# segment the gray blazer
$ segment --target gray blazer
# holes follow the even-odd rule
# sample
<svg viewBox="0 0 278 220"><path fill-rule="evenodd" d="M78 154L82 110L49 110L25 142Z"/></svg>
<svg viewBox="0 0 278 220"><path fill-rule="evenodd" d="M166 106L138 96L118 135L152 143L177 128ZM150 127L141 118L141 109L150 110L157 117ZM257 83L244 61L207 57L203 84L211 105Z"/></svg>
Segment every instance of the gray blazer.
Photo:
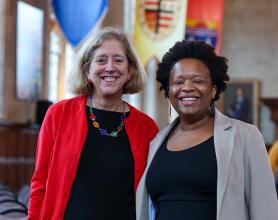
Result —
<svg viewBox="0 0 278 220"><path fill-rule="evenodd" d="M275 188L274 181L265 147L264 141L257 127L225 116L216 110L214 125L214 142L217 161L218 174L217 185L217 220L278 220L278 202ZM166 137L172 129L178 123L179 117L174 122L159 132L154 140L151 142L146 169L142 177L136 192L136 220L143 220L154 219L154 210L146 190L145 184L146 174L151 163L157 151Z"/></svg>

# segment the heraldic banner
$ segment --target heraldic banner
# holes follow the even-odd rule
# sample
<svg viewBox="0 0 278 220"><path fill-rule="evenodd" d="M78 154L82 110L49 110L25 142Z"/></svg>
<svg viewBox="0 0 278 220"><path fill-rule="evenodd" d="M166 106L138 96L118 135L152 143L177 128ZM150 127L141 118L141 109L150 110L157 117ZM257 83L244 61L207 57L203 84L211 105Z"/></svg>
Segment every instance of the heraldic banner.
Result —
<svg viewBox="0 0 278 220"><path fill-rule="evenodd" d="M187 0L136 0L136 15L135 19L134 42L140 58L144 65L148 63L151 58L155 58L160 61L165 52L171 47L173 46L175 42L184 39L185 27L185 21L187 4Z"/></svg>
<svg viewBox="0 0 278 220"><path fill-rule="evenodd" d="M199 40L204 41L210 44L215 47L218 54L220 53L221 45L222 23L223 18L224 4L224 0L188 0L187 16L186 21L186 29L185 40Z"/></svg>

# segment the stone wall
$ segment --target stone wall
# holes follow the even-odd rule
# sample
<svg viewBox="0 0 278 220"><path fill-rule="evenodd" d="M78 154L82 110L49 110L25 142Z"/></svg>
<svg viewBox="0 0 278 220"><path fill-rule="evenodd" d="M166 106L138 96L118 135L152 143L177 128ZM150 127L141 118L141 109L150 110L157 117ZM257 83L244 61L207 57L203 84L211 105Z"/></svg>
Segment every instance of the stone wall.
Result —
<svg viewBox="0 0 278 220"><path fill-rule="evenodd" d="M229 73L231 77L239 79L243 78L248 79L257 79L261 81L261 93L262 97L278 97L278 88L277 84L278 80L278 64L277 60L278 54L278 30L277 26L278 20L278 0L267 0L263 1L259 0L225 0L224 22L223 29L222 54L229 59Z"/></svg>
<svg viewBox="0 0 278 220"><path fill-rule="evenodd" d="M232 79L256 79L261 81L261 87L260 91L261 97L278 97L278 64L277 60L278 54L278 24L278 1L274 0L267 0L263 1L259 0L225 0L222 48L222 55L229 59L229 74ZM261 109L260 120L261 118L260 128L267 143L272 143L274 140L274 126L270 119L270 113L268 108L261 104Z"/></svg>

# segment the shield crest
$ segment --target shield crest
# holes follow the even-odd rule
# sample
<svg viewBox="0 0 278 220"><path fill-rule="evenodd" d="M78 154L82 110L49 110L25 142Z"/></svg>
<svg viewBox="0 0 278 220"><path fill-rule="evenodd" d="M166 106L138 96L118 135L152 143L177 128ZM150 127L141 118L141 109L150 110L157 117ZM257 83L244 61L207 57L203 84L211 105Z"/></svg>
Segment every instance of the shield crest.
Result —
<svg viewBox="0 0 278 220"><path fill-rule="evenodd" d="M138 5L138 15L140 22L141 27L148 36L153 39L163 39L169 36L175 30L177 22L179 19L181 8L182 3L180 2L183 0L139 0Z"/></svg>

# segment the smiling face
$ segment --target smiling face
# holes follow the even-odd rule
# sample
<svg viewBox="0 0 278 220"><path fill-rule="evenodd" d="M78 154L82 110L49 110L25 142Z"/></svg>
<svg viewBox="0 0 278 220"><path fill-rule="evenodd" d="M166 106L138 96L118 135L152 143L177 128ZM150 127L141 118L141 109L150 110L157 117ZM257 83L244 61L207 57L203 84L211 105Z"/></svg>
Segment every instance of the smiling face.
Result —
<svg viewBox="0 0 278 220"><path fill-rule="evenodd" d="M94 96L102 97L107 96L111 96L120 97L122 96L123 88L125 84L128 80L130 78L130 74L128 70L128 61L122 45L118 40L114 39L107 39L102 42L100 47L94 51L94 55L90 66L88 75L88 79L92 80L93 86L92 90Z"/></svg>
<svg viewBox="0 0 278 220"><path fill-rule="evenodd" d="M186 58L177 62L173 67L170 73L169 82L169 88L168 95L171 102L173 106L177 112L181 117L185 117L189 116L192 118L201 119L207 116L209 111L209 106L212 100L216 93L216 88L212 84L211 78L209 70L203 62L197 59L190 58Z"/></svg>

